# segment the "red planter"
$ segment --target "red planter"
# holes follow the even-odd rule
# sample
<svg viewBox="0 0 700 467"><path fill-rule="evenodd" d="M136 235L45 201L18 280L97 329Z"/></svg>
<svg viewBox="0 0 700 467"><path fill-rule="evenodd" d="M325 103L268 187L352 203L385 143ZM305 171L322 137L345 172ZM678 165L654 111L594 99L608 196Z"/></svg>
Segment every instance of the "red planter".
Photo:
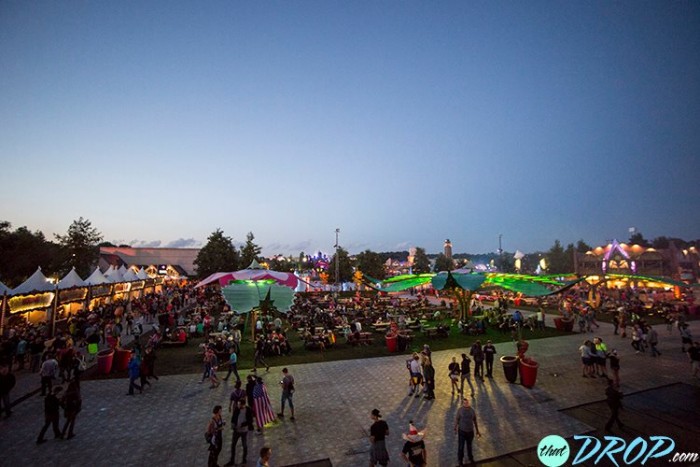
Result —
<svg viewBox="0 0 700 467"><path fill-rule="evenodd" d="M98 373L103 374L109 374L113 365L114 349L106 349L98 352L97 357L97 367Z"/></svg>
<svg viewBox="0 0 700 467"><path fill-rule="evenodd" d="M536 381L539 364L535 360L528 358L520 359L519 368L521 384L526 387L530 388L534 387Z"/></svg>
<svg viewBox="0 0 700 467"><path fill-rule="evenodd" d="M398 337L396 336L387 336L386 338L386 342L387 348L389 352L393 353L398 351Z"/></svg>
<svg viewBox="0 0 700 467"><path fill-rule="evenodd" d="M131 355L131 351L123 349L117 349L115 353L114 360L114 370L118 372L125 371L128 369L128 366Z"/></svg>

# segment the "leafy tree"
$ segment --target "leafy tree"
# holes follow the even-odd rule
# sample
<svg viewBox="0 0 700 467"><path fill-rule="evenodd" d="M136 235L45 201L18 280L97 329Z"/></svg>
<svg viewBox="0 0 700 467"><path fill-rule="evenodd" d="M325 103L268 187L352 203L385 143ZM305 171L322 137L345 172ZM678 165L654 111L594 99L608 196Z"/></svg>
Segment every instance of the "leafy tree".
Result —
<svg viewBox="0 0 700 467"><path fill-rule="evenodd" d="M564 250L559 240L555 240L554 244L546 254L548 270L552 274L572 272L572 267L570 267L571 260L567 260L566 252Z"/></svg>
<svg viewBox="0 0 700 467"><path fill-rule="evenodd" d="M444 271L450 271L454 269L454 261L446 256L441 252L436 258L434 270L437 272Z"/></svg>
<svg viewBox="0 0 700 467"><path fill-rule="evenodd" d="M574 256L576 253L576 249L573 243L569 243L567 247L564 252L564 257L565 261L564 263L565 269L563 272L567 273L571 273L575 271L574 262Z"/></svg>
<svg viewBox="0 0 700 467"><path fill-rule="evenodd" d="M98 247L115 247L118 246L113 243L108 241L103 241L98 244Z"/></svg>
<svg viewBox="0 0 700 467"><path fill-rule="evenodd" d="M226 237L221 229L217 229L208 237L206 245L200 250L194 263L197 267L197 271L200 278L204 278L216 272L235 271L239 269L239 254L230 237Z"/></svg>
<svg viewBox="0 0 700 467"><path fill-rule="evenodd" d="M249 232L246 237L246 242L241 249L241 263L243 268L247 267L251 264L253 260L259 260L260 255L261 251L261 247L253 242L254 236L252 232Z"/></svg>
<svg viewBox="0 0 700 467"><path fill-rule="evenodd" d="M339 282L348 282L352 281L353 275L353 268L347 251L341 247L337 247L337 254L339 262ZM332 281L336 282L335 270L336 272L336 256L334 253L329 265L329 275Z"/></svg>
<svg viewBox="0 0 700 467"><path fill-rule="evenodd" d="M641 232L637 232L630 236L628 243L631 245L637 244L643 247L650 247L651 243L647 240L646 240Z"/></svg>
<svg viewBox="0 0 700 467"><path fill-rule="evenodd" d="M283 272L293 272L295 265L293 258L286 258L280 255L270 258L268 262L267 260L270 271L271 270Z"/></svg>
<svg viewBox="0 0 700 467"><path fill-rule="evenodd" d="M74 220L69 227L66 235L54 235L61 246L63 251L64 267L63 267L65 273L72 267L75 267L77 273L82 277L87 277L95 266L99 258L99 243L102 239L102 234L95 228L94 228L89 220L81 218Z"/></svg>
<svg viewBox="0 0 700 467"><path fill-rule="evenodd" d="M430 272L431 267L429 259L426 254L425 249L417 246L413 264L412 272L417 274Z"/></svg>
<svg viewBox="0 0 700 467"><path fill-rule="evenodd" d="M593 248L581 239L576 243L576 252L581 253L585 253L591 250Z"/></svg>
<svg viewBox="0 0 700 467"><path fill-rule="evenodd" d="M386 277L385 262L380 254L367 249L356 256L356 268L365 275L368 275L376 279L382 280Z"/></svg>
<svg viewBox="0 0 700 467"><path fill-rule="evenodd" d="M0 263L0 280L8 286L12 287L20 284L40 266L45 274L50 276L57 271L57 262L60 258L60 248L57 244L47 241L41 231L31 232L24 226L12 231L10 222L0 221Z"/></svg>

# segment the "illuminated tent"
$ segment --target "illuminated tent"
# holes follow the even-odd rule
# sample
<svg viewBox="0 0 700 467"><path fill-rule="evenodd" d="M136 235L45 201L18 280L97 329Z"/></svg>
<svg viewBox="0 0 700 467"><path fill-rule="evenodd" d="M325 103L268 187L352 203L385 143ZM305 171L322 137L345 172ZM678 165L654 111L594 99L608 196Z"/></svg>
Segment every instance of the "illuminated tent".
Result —
<svg viewBox="0 0 700 467"><path fill-rule="evenodd" d="M134 271L130 269L123 275L123 280L126 282L138 281L140 279L139 278L136 273L132 272Z"/></svg>
<svg viewBox="0 0 700 467"><path fill-rule="evenodd" d="M11 289L1 282L0 283L0 295L6 294L7 292L8 296L11 292Z"/></svg>
<svg viewBox="0 0 700 467"><path fill-rule="evenodd" d="M136 274L138 279L140 280L144 280L149 279L149 277L147 273L145 271L143 267L141 267L141 269Z"/></svg>
<svg viewBox="0 0 700 467"><path fill-rule="evenodd" d="M88 278L84 281L86 285L98 285L111 283L102 273L98 267Z"/></svg>
<svg viewBox="0 0 700 467"><path fill-rule="evenodd" d="M243 280L262 281L271 280L283 286L295 289L298 284L298 278L292 273L273 271L262 268L257 261L253 260L249 267L245 269L233 272L218 272L211 275L198 283L195 287L200 287L215 283L217 283L223 287L233 281Z"/></svg>
<svg viewBox="0 0 700 467"><path fill-rule="evenodd" d="M272 280L237 280L222 288L222 293L227 303L233 310L239 314L247 313L256 308L260 307L261 303L268 301L267 305L276 308L279 312L286 313L291 308L294 298L294 290L288 287L279 285Z"/></svg>
<svg viewBox="0 0 700 467"><path fill-rule="evenodd" d="M52 291L55 287L42 272L39 266L35 273L24 282L12 291L12 295L19 295L28 294L34 292L39 292Z"/></svg>
<svg viewBox="0 0 700 467"><path fill-rule="evenodd" d="M122 275L120 271L116 268L112 266L111 266L109 270L105 273L105 277L107 278L109 282L113 283L117 283L124 282L124 280Z"/></svg>
<svg viewBox="0 0 700 467"><path fill-rule="evenodd" d="M84 287L86 284L80 277L75 270L74 266L70 272L65 275L58 283L58 289L69 289L75 287Z"/></svg>

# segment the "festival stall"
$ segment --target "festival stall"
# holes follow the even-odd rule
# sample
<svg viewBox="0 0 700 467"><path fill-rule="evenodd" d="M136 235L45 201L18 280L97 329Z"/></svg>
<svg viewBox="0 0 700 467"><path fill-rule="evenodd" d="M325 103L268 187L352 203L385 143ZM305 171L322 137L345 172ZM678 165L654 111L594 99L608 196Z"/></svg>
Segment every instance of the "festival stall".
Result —
<svg viewBox="0 0 700 467"><path fill-rule="evenodd" d="M10 320L15 316L22 316L28 321L34 323L48 322L51 310L56 307L57 290L56 286L44 275L39 267L34 274L16 288L12 290L12 295L8 300Z"/></svg>
<svg viewBox="0 0 700 467"><path fill-rule="evenodd" d="M85 307L88 294L88 286L80 277L73 267L68 274L58 282L58 287L59 292L58 301L57 319L65 318L71 314L74 314L81 310Z"/></svg>
<svg viewBox="0 0 700 467"><path fill-rule="evenodd" d="M88 297L89 309L92 310L101 305L109 303L109 298L112 292L112 285L108 279L104 276L98 267L84 282L89 288L89 293Z"/></svg>

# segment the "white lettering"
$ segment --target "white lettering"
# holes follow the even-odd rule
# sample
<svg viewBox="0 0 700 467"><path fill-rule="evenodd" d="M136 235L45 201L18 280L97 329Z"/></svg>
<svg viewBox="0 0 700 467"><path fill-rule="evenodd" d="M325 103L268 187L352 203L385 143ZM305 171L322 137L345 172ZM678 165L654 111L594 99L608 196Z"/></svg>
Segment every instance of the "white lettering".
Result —
<svg viewBox="0 0 700 467"><path fill-rule="evenodd" d="M700 457L698 453L675 453L671 461L672 462L696 462L699 458Z"/></svg>

